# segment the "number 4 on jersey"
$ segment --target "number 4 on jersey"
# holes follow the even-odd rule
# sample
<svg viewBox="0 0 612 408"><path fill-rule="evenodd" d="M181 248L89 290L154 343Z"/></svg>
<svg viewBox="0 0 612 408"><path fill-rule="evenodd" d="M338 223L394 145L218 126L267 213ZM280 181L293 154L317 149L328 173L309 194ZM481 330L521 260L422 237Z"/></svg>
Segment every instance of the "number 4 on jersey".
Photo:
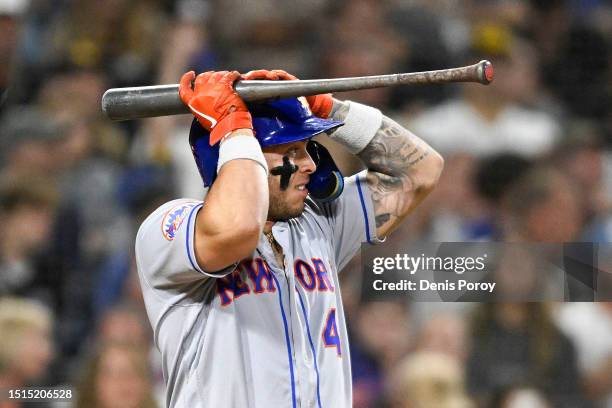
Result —
<svg viewBox="0 0 612 408"><path fill-rule="evenodd" d="M325 347L335 347L337 352L337 356L341 356L341 346L336 321L336 308L331 308L328 314L324 329L322 335Z"/></svg>

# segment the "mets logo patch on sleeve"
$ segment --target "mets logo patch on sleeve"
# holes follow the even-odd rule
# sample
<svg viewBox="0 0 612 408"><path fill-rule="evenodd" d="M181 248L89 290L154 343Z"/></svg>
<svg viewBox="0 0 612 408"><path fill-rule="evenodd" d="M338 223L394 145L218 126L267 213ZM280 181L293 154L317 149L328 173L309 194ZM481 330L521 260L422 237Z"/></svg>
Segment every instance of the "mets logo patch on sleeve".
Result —
<svg viewBox="0 0 612 408"><path fill-rule="evenodd" d="M185 220L189 215L191 210L199 204L199 202L188 201L180 203L172 207L165 215L162 221L162 225L161 225L163 236L169 241L174 240L177 232Z"/></svg>

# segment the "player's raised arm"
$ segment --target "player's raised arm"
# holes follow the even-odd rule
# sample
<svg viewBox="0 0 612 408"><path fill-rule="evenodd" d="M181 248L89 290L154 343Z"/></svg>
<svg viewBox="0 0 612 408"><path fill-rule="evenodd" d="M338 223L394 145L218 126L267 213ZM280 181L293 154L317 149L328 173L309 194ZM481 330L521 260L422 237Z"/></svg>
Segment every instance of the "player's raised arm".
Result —
<svg viewBox="0 0 612 408"><path fill-rule="evenodd" d="M376 220L376 235L380 238L385 237L397 227L401 222L435 187L443 168L443 158L425 142L374 108L350 101L342 101L332 98L330 93L306 97L311 109L316 116L344 122L344 126L328 133L330 137L343 145L365 163L368 169L367 181L371 190ZM272 79L298 79L282 70L273 70L277 77Z"/></svg>
<svg viewBox="0 0 612 408"><path fill-rule="evenodd" d="M345 125L330 136L341 143L353 153L358 155L368 168L367 182L372 193L378 237L385 237L397 227L400 223L432 190L436 184L443 168L443 158L425 142L389 118L383 115L376 109L350 101L345 102L333 99L330 115L333 119L345 121Z"/></svg>
<svg viewBox="0 0 612 408"><path fill-rule="evenodd" d="M198 168L207 185L212 184L202 208L196 217L194 249L198 264L206 271L213 272L224 268L250 255L256 247L266 219L269 196L267 178L267 165L260 146L253 134L252 119L245 104L231 86L241 75L237 72L205 72L197 76L192 71L184 74L180 82L180 96L199 122L192 126L201 126L209 133L208 137L192 142L192 147ZM218 155L218 161L198 156L197 143L208 143L212 146L219 144L218 150L209 148ZM212 162L216 168L209 168ZM193 90L192 82L195 78Z"/></svg>

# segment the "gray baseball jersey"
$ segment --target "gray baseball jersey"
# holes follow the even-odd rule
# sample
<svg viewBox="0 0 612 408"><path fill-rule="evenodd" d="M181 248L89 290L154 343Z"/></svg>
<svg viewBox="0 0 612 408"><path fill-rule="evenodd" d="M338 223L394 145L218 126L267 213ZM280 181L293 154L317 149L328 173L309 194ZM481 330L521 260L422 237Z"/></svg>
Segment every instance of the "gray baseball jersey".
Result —
<svg viewBox="0 0 612 408"><path fill-rule="evenodd" d="M329 204L317 204L307 198L304 214L286 222L276 222L272 229L274 237L283 248L286 268L278 264L270 244L263 234L252 257L213 275L201 269L195 261L193 241L196 215L204 203L187 199L175 200L161 206L143 222L136 239L136 259L147 312L154 331L155 342L162 355L164 377L167 384L166 404L171 407L352 407L352 390L348 340L337 274L359 249L362 242L376 242L373 205L364 172L345 180L345 189L341 197Z"/></svg>

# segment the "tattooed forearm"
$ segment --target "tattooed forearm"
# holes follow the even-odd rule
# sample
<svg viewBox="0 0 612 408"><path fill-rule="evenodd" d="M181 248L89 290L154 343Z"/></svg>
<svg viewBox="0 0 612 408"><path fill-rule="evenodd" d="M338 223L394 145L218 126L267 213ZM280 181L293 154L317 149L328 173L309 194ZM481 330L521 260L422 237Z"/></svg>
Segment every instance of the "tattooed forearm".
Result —
<svg viewBox="0 0 612 408"><path fill-rule="evenodd" d="M358 155L371 170L392 176L398 176L404 173L410 167L415 165L426 157L429 153L430 148L418 138L391 119L387 117L383 117L383 121L381 126L377 133L368 146ZM345 102L334 99L332 110L330 116L335 120L341 121L345 120L349 110L349 104Z"/></svg>
<svg viewBox="0 0 612 408"><path fill-rule="evenodd" d="M379 236L385 236L388 232L388 230L400 222L410 207L417 197L418 188L413 177L409 174L399 177L389 176L385 174L372 171L368 171L367 180L371 193L372 201L374 205L376 225Z"/></svg>
<svg viewBox="0 0 612 408"><path fill-rule="evenodd" d="M384 214L379 214L375 215L376 228L377 227L378 228L382 226L386 223L391 219L391 215L388 213L382 213Z"/></svg>
<svg viewBox="0 0 612 408"><path fill-rule="evenodd" d="M409 176L405 177L394 177L375 172L368 172L367 178L370 189L375 210L376 227L379 228L390 222L392 223L398 220L402 213L407 199L405 192L413 189L413 181Z"/></svg>
<svg viewBox="0 0 612 408"><path fill-rule="evenodd" d="M367 181L370 189L375 210L375 216L378 236L385 236L395 228L416 205L430 192L438 177L442 166L442 159L433 149L420 139L388 117L383 117L381 126L371 141L358 155L368 168ZM349 110L349 104L335 100L332 112L332 117L337 120L344 120Z"/></svg>
<svg viewBox="0 0 612 408"><path fill-rule="evenodd" d="M419 163L428 156L430 152L430 148L419 139L414 136L391 119L384 117L381 127L370 143L358 155L371 170L391 176L401 177L409 173L412 167Z"/></svg>

